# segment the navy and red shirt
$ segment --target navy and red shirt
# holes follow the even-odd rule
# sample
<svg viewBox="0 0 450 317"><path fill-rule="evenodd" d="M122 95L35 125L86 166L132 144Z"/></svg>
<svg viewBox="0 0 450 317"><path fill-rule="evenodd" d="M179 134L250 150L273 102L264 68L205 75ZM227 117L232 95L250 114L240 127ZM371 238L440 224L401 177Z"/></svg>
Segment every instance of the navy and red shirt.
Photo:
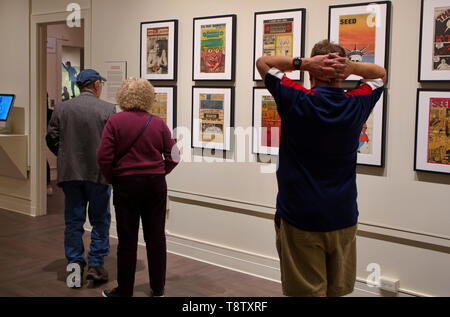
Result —
<svg viewBox="0 0 450 317"><path fill-rule="evenodd" d="M277 212L284 220L298 229L306 231L327 232L346 228L356 224L358 217L356 175L357 153L359 138L362 128L383 92L383 83L380 79L372 80L363 80L357 88L346 92L341 88L318 86L310 90L290 79L277 69L273 67L265 77L265 85L275 99L281 119L281 134L277 175L278 185Z"/></svg>

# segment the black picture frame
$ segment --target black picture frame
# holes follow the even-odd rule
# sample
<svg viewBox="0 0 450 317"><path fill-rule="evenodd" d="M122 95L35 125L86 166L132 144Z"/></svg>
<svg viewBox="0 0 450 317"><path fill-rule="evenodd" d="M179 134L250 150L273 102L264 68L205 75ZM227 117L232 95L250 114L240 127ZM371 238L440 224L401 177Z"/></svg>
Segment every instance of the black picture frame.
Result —
<svg viewBox="0 0 450 317"><path fill-rule="evenodd" d="M232 151L234 143L233 137L234 135L233 131L235 123L235 87L214 86L216 87L208 86L203 86L197 85L192 87L192 96L191 119L191 148L204 149L218 150L223 151ZM194 116L197 112L196 109L195 98L197 89L205 91L209 89L212 93L214 89L215 90L225 90L229 91L230 100L229 105L229 126L225 127L226 123L224 117L224 127L223 131L224 135L224 144L226 136L225 129L226 128L229 128L229 133L230 133L228 141L230 141L223 148L219 146L211 146L197 145L197 142L193 139L196 135L195 131L198 131L199 127L194 125ZM224 112L226 111L225 108L226 105L224 105ZM207 143L205 142L198 142L201 143ZM223 116L226 116L225 112Z"/></svg>
<svg viewBox="0 0 450 317"><path fill-rule="evenodd" d="M362 166L368 166L384 168L385 166L386 141L386 134L387 136L386 130L387 118L388 96L388 89L383 87L383 94L382 99L377 102L382 102L382 108L379 115L383 116L380 121L381 121L381 136L380 140L379 149L378 149L380 153L379 157L372 158L376 161L379 159L379 163L370 163L364 162L364 157L358 152L357 165ZM371 114L375 114L376 109L374 108Z"/></svg>
<svg viewBox="0 0 450 317"><path fill-rule="evenodd" d="M152 81L177 81L178 63L178 19L173 19L171 20L149 21L140 23L140 77ZM165 26L169 27L169 36L167 46L172 48L172 54L170 54L170 49L168 56L168 74L145 74L142 70L147 68L147 57L145 60L145 64L143 64L144 60L143 53L147 51L147 49L145 46L145 51L143 46L147 44L143 37L143 32L144 26L154 26L155 28L159 26ZM171 32L170 28L174 29ZM172 63L169 61L173 61Z"/></svg>
<svg viewBox="0 0 450 317"><path fill-rule="evenodd" d="M336 31L332 28L333 20L332 22L333 10L339 10L343 9L348 8L352 9L356 7L362 7L360 8L367 7L366 12L370 13L369 6L378 5L386 5L386 15L383 19L386 23L384 35L384 40L379 41L384 45L384 52L381 65L386 69L390 68L389 67L390 50L391 30L391 16L392 6L391 1L377 1L373 2L358 3L335 5L329 6L328 21L328 40L338 43L333 35ZM359 81L359 78L355 78L358 76L351 75L348 79L344 80L347 82L355 82ZM356 46L354 51L359 50ZM348 47L344 49L349 50ZM346 55L349 57L349 54Z"/></svg>
<svg viewBox="0 0 450 317"><path fill-rule="evenodd" d="M279 156L279 147L268 147L260 145L260 135L258 129L260 126L256 126L258 120L256 116L260 114L256 107L257 95L256 97L257 91L261 91L263 95L271 96L270 92L264 87L253 87L252 110L252 154L258 155ZM265 94L263 93L268 92ZM281 124L280 129L281 131Z"/></svg>
<svg viewBox="0 0 450 317"><path fill-rule="evenodd" d="M430 14L432 9L442 5L438 3L445 3L448 7L448 11L450 11L450 0L431 1L429 0L421 0L421 7L419 47L419 57L418 80L420 82L450 82L450 53L446 56L440 56L439 58L445 59L446 63L448 63L447 69L442 71L437 72L436 62L432 59L439 57L428 50L433 46L434 50L436 46L435 38L436 24L435 18L429 20ZM447 37L447 41L442 42L450 52L450 31L447 35L442 35ZM434 25L430 30L428 26L431 21ZM436 6L429 6L432 2ZM428 70L426 64L431 67ZM450 21L448 17L446 21ZM449 22L442 22L443 24ZM446 42L449 45L445 45Z"/></svg>
<svg viewBox="0 0 450 317"><path fill-rule="evenodd" d="M171 106L172 117L171 115L172 125L168 122L166 123L171 131L172 133L173 138L176 139L177 137L175 131L176 133L177 123L177 86L173 85L156 85L154 86L155 92L155 96L161 89L170 90L171 90L172 102L172 108Z"/></svg>
<svg viewBox="0 0 450 317"><path fill-rule="evenodd" d="M262 49L260 53L258 48L257 50L257 44L259 48L262 43L258 43L258 38L260 39L262 35L258 33L259 28L258 17L268 16L273 15L280 15L280 19L283 14L296 13L300 13L300 34L293 34L294 42L299 42L298 54L296 54L297 50L293 50L293 57L298 57L296 56L304 57L305 55L306 13L306 8L295 8L293 9L276 10L268 11L262 11L254 13L254 30L253 53L253 81L259 82L262 81L256 68L256 61L259 57L263 56ZM298 76L293 75L296 73L287 73L287 76L294 80L303 82L304 78L303 72L298 71Z"/></svg>
<svg viewBox="0 0 450 317"><path fill-rule="evenodd" d="M448 104L450 101L450 89L442 89L421 88L417 89L416 110L415 134L414 157L414 171L419 172L423 172L439 174L450 174L450 154L448 156L447 163L443 164L426 162L424 159L425 154L429 160L429 153L424 153L424 141L426 144L426 150L429 150L428 144L429 140L429 127L430 123L429 112L426 112L428 115L428 121L420 115L425 112L424 106L426 105L421 103L421 101L425 100L429 101L426 95L430 96L433 92L437 94L442 93L446 94L445 99L448 99L447 104L447 117L450 112L450 107ZM424 136L424 128L428 129L427 133ZM445 132L447 135L449 127L447 126ZM435 98L441 98L444 96L438 96ZM446 153L450 152L450 149L445 151Z"/></svg>
<svg viewBox="0 0 450 317"><path fill-rule="evenodd" d="M192 80L198 82L212 81L213 82L234 82L236 73L236 38L237 16L236 14L230 14L228 15L223 15L199 17L193 18L193 43L192 66ZM225 56L226 62L228 54L232 56L228 60L231 65L228 67L228 62L225 66L225 74L221 76L214 73L201 73L201 65L199 51L200 47L199 40L200 36L197 32L196 23L198 23L209 20L209 24L214 23L214 20L222 20L231 19L230 23L231 27L231 32L232 40L226 43L231 43L231 49L228 49L228 45L226 45L226 52Z"/></svg>

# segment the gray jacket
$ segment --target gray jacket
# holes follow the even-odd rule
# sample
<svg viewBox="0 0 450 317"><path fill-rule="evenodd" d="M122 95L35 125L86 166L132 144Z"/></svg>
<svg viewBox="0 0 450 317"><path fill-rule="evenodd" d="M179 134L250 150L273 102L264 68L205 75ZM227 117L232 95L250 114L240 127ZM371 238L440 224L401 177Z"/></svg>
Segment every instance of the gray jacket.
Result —
<svg viewBox="0 0 450 317"><path fill-rule="evenodd" d="M58 184L68 181L88 181L101 184L108 184L101 173L96 160L96 152L101 139L103 129L110 115L115 113L115 105L101 100L97 98L91 93L85 92L75 98L57 105L49 123L46 139L49 148L57 157Z"/></svg>

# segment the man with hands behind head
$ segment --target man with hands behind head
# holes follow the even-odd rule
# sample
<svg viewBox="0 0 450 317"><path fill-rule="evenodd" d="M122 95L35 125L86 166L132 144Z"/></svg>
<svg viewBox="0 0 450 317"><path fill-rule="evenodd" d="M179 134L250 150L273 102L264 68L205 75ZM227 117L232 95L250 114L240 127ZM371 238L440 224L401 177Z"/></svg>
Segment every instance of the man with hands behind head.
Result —
<svg viewBox="0 0 450 317"><path fill-rule="evenodd" d="M257 67L268 89L275 99L282 122L279 154L277 210L275 221L277 250L279 254L283 292L286 296L343 296L353 291L356 275L356 236L358 215L356 177L357 152L361 130L382 93L386 75L385 69L374 64L352 62L346 59L344 48L325 40L315 44L310 58L294 58L283 56L265 56L258 59ZM312 89L307 89L287 77L284 73L296 70L308 71ZM346 92L340 87L341 81L353 73L363 78L357 88Z"/></svg>

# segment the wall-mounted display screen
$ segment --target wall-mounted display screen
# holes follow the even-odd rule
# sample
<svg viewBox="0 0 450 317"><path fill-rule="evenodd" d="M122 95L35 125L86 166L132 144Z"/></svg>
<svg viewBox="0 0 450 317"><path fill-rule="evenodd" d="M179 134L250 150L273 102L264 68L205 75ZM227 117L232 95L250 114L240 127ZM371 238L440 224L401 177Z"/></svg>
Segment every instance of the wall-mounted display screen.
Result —
<svg viewBox="0 0 450 317"><path fill-rule="evenodd" d="M15 99L15 95L12 95L0 94L0 121L7 121L9 116L10 111L13 105Z"/></svg>

